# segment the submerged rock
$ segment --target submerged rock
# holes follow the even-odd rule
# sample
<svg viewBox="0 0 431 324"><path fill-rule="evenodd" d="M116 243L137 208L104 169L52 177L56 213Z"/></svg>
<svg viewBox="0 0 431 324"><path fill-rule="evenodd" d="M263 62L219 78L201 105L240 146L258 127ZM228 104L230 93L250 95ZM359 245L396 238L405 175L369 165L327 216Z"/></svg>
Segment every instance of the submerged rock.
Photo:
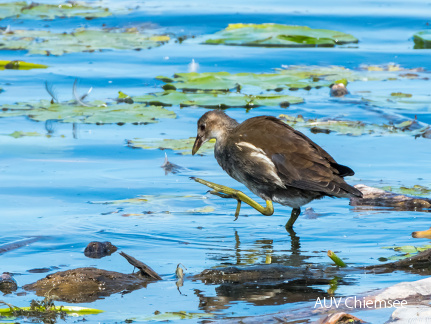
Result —
<svg viewBox="0 0 431 324"><path fill-rule="evenodd" d="M117 251L117 247L113 245L109 242L108 241L102 242L101 242L94 241L89 243L85 249L84 253L86 257L92 258L96 258L98 259L103 257L108 256Z"/></svg>
<svg viewBox="0 0 431 324"><path fill-rule="evenodd" d="M342 97L348 94L349 93L346 87L343 83L339 83L331 86L330 91L330 95L333 97Z"/></svg>
<svg viewBox="0 0 431 324"><path fill-rule="evenodd" d="M411 196L394 193L380 189L372 187L367 186L362 184L355 185L355 187L363 193L363 198L350 198L350 205L355 206L367 206L390 207L394 208L398 210L410 210L431 209L431 199L427 198Z"/></svg>
<svg viewBox="0 0 431 324"><path fill-rule="evenodd" d="M127 291L127 292L139 289L147 286L148 279L143 277L139 274L126 274L89 267L57 272L37 281L37 282L23 286L24 290L35 291L37 296L44 296L48 293L56 300L74 303L91 302L118 292Z"/></svg>
<svg viewBox="0 0 431 324"><path fill-rule="evenodd" d="M1 275L0 276L0 291L4 293L4 294L8 294L12 292L17 290L18 286L17 287L17 283L10 273L6 272L5 272Z"/></svg>

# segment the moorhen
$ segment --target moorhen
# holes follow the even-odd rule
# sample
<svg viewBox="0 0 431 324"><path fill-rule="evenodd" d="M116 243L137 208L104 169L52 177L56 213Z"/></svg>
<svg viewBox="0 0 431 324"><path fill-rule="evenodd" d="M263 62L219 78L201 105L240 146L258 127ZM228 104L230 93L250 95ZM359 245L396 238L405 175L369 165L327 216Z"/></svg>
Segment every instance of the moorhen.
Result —
<svg viewBox="0 0 431 324"><path fill-rule="evenodd" d="M235 198L238 202L235 216L238 217L242 201L254 208L264 215L271 216L274 211L272 202L276 202L293 208L291 216L285 227L291 228L296 220L300 213L300 207L315 199L319 199L325 196L336 197L362 197L362 193L345 182L343 177L354 175L353 169L339 164L324 150L306 136L275 117L267 116L259 116L248 119L240 124L222 111L218 110L206 112L198 121L197 136L192 151L193 155L197 152L202 144L211 139L216 139L214 154L220 166L233 178L242 183L252 192L266 201L266 207L264 207L240 191L197 178L193 179L213 189L212 193L225 198Z"/></svg>

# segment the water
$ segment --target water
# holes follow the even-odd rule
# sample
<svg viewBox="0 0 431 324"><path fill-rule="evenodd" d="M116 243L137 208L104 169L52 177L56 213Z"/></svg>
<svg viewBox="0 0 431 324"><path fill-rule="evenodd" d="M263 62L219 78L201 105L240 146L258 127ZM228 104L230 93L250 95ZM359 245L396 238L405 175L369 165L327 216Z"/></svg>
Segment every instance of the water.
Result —
<svg viewBox="0 0 431 324"><path fill-rule="evenodd" d="M167 312L213 313L216 319L273 313L293 309L311 309L315 300L290 301L282 298L263 298L256 287L243 288L238 295L216 286L187 279L179 294L175 283L174 270L180 262L188 268L187 274L192 275L214 266L229 264L262 264L270 255L274 263L297 266L307 263L331 265L325 251L334 250L351 265L369 265L379 263L378 258L392 256L394 252L381 247L396 245L422 245L428 241L411 239L411 231L429 228L428 213L350 207L347 200L326 198L309 204L319 216L313 220L301 215L296 224L294 241L284 228L291 209L277 205L274 216L265 217L245 205L239 219L234 223L236 202L205 194L206 188L190 180L189 176L196 176L249 192L246 188L227 176L220 168L211 154L204 156L179 155L172 151L134 150L126 145L126 138L187 138L195 135L197 119L207 110L202 108L174 108L177 119L166 119L151 125L79 125L74 133L71 124L53 123L54 136L14 138L0 135L0 188L1 210L0 245L35 235L43 239L0 255L1 271L13 272L20 286L41 279L46 274L28 273L29 269L56 266L62 270L90 266L126 273L132 272L131 266L117 253L99 260L85 258L83 250L90 241L110 241L124 251L151 266L165 279L128 294L116 294L92 303L79 305L106 310L103 314L86 318L91 322L115 323L132 318L139 320L152 316L156 311ZM87 21L78 18L44 21L4 19L0 26L69 30L82 25L99 27L103 24L113 27L150 23L162 31L191 35L210 34L236 22L283 23L338 30L355 35L361 42L353 47L286 49L215 46L206 46L192 40L182 44L172 43L149 50L67 54L60 57L28 55L23 51L1 51L0 60L17 59L50 65L48 69L23 71L1 70L2 104L50 98L43 88L46 79L54 85L60 100L70 100L73 81L78 77L80 93L93 86L92 99L116 98L119 90L133 96L158 90L161 84L154 76L185 72L193 58L199 64L199 72L218 71L264 73L285 64L334 65L355 68L362 64L385 64L392 62L407 68L423 67L426 75L431 68L428 50L414 50L411 38L415 32L428 27L430 3L423 1L408 2L362 1L353 4L335 1L291 5L281 1L262 3L220 1L215 4L205 4L195 1L139 2L140 8L129 14ZM347 181L352 184L363 183L371 186L430 185L431 155L429 140L407 136L366 136L356 137L310 133L303 131L330 153L336 160L353 168L357 174ZM241 121L257 115L301 114L309 118L342 116L371 123L381 123L388 121L379 112L355 100L335 100L328 97L328 88L293 93L305 97L306 103L287 108L263 107L247 112L243 109L229 109L227 113ZM355 274L349 277L350 283L339 287L336 296L349 296L379 289L404 281L420 279L419 275L397 272L388 275ZM429 80L357 83L348 86L352 94L372 88L384 93L401 91L428 97ZM36 131L46 135L45 125L22 117L0 118L0 134L9 134L15 131ZM88 203L133 198L141 195L154 195L155 199L144 205L109 205ZM402 119L417 117L422 122L431 123L430 110L386 110ZM386 322L392 309L357 313L362 319L374 323ZM26 306L35 295L28 293L24 296L13 294L0 298L17 306ZM185 168L181 173L165 175L162 165L166 151L170 161ZM102 2L112 8L134 7L137 2ZM212 206L215 212L196 214L191 209ZM323 293L328 287L315 287ZM198 322L196 318L183 322Z"/></svg>

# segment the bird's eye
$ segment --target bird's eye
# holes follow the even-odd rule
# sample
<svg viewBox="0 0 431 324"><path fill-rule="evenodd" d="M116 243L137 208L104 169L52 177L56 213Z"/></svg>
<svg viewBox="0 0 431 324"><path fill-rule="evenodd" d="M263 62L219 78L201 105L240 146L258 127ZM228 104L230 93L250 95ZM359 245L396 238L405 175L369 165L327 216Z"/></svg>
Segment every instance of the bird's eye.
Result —
<svg viewBox="0 0 431 324"><path fill-rule="evenodd" d="M205 125L203 124L199 126L199 127L201 131L205 131Z"/></svg>

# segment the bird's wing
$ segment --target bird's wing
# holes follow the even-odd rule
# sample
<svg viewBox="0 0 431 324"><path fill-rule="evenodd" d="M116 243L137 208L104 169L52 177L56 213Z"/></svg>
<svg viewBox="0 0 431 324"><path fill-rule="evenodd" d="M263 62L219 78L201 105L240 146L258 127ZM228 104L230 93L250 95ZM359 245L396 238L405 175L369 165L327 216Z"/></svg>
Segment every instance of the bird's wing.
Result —
<svg viewBox="0 0 431 324"><path fill-rule="evenodd" d="M301 189L322 192L328 195L340 196L361 195L358 191L346 183L342 177L355 174L350 168L337 164L333 158L324 150L303 134L295 130L283 122L276 118L268 116L262 116L253 118L247 120L238 127L235 132L235 141L237 146L249 146L250 150L253 146L256 151L255 156L259 152L263 153L267 159L267 163L272 163L282 183L286 186L291 186Z"/></svg>

